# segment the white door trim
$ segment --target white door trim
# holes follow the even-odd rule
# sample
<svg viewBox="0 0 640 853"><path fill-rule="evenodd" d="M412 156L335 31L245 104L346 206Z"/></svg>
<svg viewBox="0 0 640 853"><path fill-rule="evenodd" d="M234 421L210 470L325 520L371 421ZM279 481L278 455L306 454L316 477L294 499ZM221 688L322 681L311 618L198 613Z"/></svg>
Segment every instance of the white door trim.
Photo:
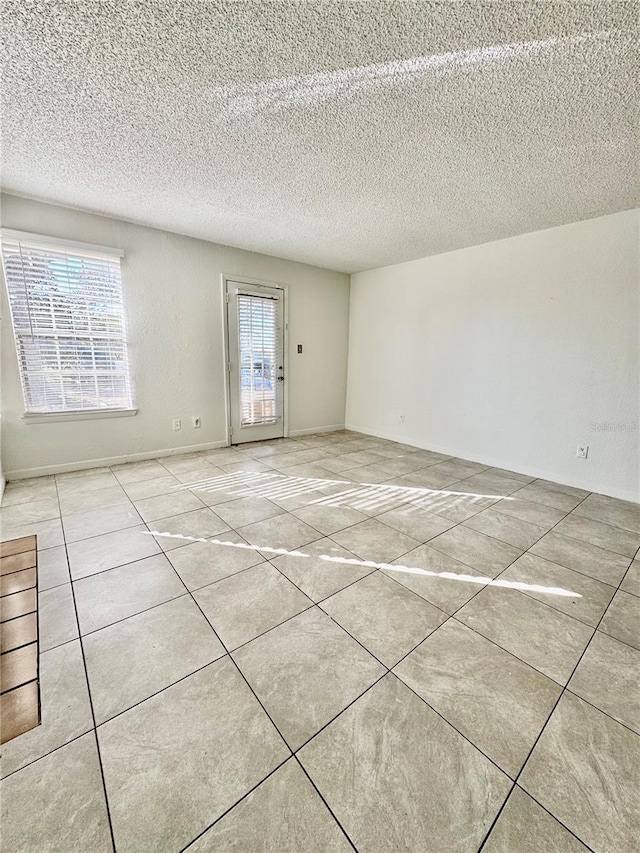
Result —
<svg viewBox="0 0 640 853"><path fill-rule="evenodd" d="M224 390L226 446L231 446L231 413L230 380L229 364L230 360L227 306L228 282L230 281L242 284L264 286L283 290L284 302L283 308L284 314L284 403L283 434L286 439L289 435L289 342L288 319L289 287L282 283L252 278L246 276L221 273L221 306L223 342L224 370L225 377Z"/></svg>

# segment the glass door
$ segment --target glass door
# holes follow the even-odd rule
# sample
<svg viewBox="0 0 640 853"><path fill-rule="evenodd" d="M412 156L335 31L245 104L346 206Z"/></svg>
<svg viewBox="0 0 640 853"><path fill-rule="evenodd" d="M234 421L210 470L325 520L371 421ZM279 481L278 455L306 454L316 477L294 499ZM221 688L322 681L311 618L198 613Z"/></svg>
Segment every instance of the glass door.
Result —
<svg viewBox="0 0 640 853"><path fill-rule="evenodd" d="M274 286L251 285L233 281L227 281L227 318L229 349L229 384L231 412L230 423L232 444L284 437L284 290Z"/></svg>

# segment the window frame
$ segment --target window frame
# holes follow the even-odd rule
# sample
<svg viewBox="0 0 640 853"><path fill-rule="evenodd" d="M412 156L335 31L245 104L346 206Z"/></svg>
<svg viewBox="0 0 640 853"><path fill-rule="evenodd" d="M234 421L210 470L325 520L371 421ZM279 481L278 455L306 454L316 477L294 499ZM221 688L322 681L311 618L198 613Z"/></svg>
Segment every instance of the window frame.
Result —
<svg viewBox="0 0 640 853"><path fill-rule="evenodd" d="M126 407L115 407L72 409L63 409L48 411L30 411L27 404L25 379L18 353L18 344L19 332L14 321L13 305L5 270L4 253L2 251L2 275L5 285L11 328L24 407L22 419L25 423L46 423L135 416L138 410L135 404L135 385L133 375L128 330L129 326L124 295L123 266L124 251L117 248L81 242L6 228L1 228L0 233L0 252L5 241L19 242L28 247L45 249L49 247L62 251L75 250L78 254L95 255L118 260L120 276L124 341L131 405Z"/></svg>

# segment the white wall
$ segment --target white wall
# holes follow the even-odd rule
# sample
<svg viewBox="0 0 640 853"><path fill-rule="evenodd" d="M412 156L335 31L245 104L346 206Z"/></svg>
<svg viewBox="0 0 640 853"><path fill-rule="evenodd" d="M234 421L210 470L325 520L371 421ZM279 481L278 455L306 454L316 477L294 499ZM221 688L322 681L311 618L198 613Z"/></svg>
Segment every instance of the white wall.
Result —
<svg viewBox="0 0 640 853"><path fill-rule="evenodd" d="M3 194L2 199L2 223L4 227L124 249L123 282L138 412L135 417L27 425L22 418L24 409L10 319L3 287L2 364L2 454L6 478L33 475L75 466L90 461L147 455L181 447L206 446L225 442L224 377L221 294L221 273L289 284L289 433L344 425L349 301L349 276L340 273L197 240L86 213ZM191 415L202 416L202 428L195 430L191 427ZM181 417L184 429L174 433L172 419ZM303 355L296 354L296 344L303 343Z"/></svg>
<svg viewBox="0 0 640 853"><path fill-rule="evenodd" d="M639 211L629 211L353 275L351 294L347 427L631 500L639 500L639 286L638 239ZM574 457L579 442L591 445L587 461ZM612 424L612 431L594 431L593 424Z"/></svg>

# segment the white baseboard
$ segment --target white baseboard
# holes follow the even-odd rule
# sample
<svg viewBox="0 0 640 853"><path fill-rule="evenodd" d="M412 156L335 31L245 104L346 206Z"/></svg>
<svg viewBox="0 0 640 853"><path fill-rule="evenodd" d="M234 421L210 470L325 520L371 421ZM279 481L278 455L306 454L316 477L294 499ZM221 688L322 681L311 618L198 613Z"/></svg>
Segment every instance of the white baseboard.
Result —
<svg viewBox="0 0 640 853"><path fill-rule="evenodd" d="M56 465L14 470L6 472L7 481L16 480L89 469L170 456L216 449L229 446L225 440L190 446L156 450L141 453L64 463ZM290 431L288 436L293 437L342 430L346 427L342 424L331 425Z"/></svg>
<svg viewBox="0 0 640 853"><path fill-rule="evenodd" d="M560 483L593 492L636 503L640 503L638 495L630 490L612 488L601 484L595 486L577 477L568 477L549 470L537 468L525 471L507 460L484 456L471 459L467 453L460 449L425 443L422 439L405 435L400 435L378 431L351 424L346 424L345 429L375 437L389 440L446 455L465 459L489 466L506 469L529 476Z"/></svg>
<svg viewBox="0 0 640 853"><path fill-rule="evenodd" d="M289 437L295 437L320 433L324 433L342 430L346 429L343 423L325 426L294 430L289 430Z"/></svg>
<svg viewBox="0 0 640 853"><path fill-rule="evenodd" d="M126 463L216 449L228 446L226 440L212 442L196 445L156 450L133 454L72 462L26 469L22 469L6 472L6 480L9 481L89 469Z"/></svg>

